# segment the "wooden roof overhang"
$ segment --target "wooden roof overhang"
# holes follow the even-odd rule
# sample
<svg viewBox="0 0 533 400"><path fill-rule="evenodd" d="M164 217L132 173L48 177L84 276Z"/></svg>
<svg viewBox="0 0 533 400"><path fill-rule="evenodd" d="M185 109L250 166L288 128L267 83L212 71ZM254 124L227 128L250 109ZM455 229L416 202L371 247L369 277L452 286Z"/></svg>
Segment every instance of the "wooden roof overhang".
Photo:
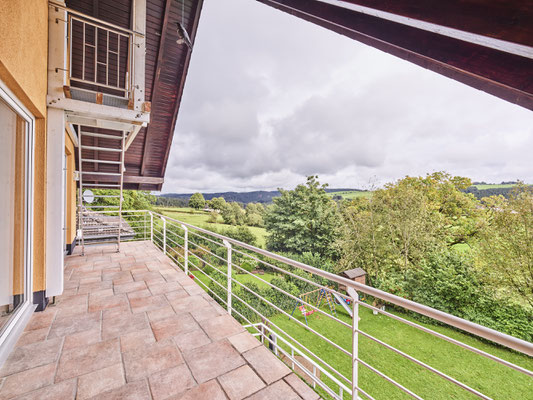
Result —
<svg viewBox="0 0 533 400"><path fill-rule="evenodd" d="M140 130L126 152L125 161L124 189L161 190L186 77L192 51L185 45L177 45L177 21L182 22L194 44L203 0L146 0L146 51L145 74L145 101L151 102L151 116L149 126ZM130 28L132 21L132 10L133 0L66 0L66 7L125 28ZM106 183L106 176L95 176L94 182ZM93 132L110 133L102 129L93 128Z"/></svg>
<svg viewBox="0 0 533 400"><path fill-rule="evenodd" d="M263 3L346 36L463 83L529 109L533 111L533 2L519 0L326 0L256 0Z"/></svg>

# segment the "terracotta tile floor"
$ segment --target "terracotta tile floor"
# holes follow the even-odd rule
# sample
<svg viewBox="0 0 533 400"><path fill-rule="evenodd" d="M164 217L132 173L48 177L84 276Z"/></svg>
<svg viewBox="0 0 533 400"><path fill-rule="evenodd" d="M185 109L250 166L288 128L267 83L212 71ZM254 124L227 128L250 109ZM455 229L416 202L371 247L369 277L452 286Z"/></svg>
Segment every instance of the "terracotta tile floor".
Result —
<svg viewBox="0 0 533 400"><path fill-rule="evenodd" d="M0 399L165 399L297 399L317 399L317 395L223 309L180 270L150 242L130 242L122 244L120 254L110 245L87 247L85 256L81 256L79 247L65 262L65 292L43 312L35 313L13 352L0 371Z"/></svg>

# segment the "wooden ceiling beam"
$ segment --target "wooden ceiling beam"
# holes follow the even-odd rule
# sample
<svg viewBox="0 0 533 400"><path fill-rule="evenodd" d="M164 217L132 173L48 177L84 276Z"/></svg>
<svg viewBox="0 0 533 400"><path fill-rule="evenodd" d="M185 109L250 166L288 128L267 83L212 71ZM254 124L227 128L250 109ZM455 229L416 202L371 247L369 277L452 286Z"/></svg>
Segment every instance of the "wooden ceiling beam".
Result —
<svg viewBox="0 0 533 400"><path fill-rule="evenodd" d="M526 108L533 110L533 81L531 77L533 62L531 58L508 53L402 24L319 1L295 0L256 0L351 38L438 73ZM448 15L447 18L453 19L455 15ZM460 8L455 13L460 14Z"/></svg>

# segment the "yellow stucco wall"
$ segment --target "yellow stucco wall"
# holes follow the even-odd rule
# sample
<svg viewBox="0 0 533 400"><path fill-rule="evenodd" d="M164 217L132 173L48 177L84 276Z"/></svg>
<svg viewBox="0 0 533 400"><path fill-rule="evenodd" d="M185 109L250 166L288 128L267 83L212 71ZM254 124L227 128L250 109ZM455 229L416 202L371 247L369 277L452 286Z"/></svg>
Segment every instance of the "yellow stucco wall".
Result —
<svg viewBox="0 0 533 400"><path fill-rule="evenodd" d="M74 179L75 163L75 147L69 135L65 132L65 153L67 156L66 164L67 162L66 202L66 238L67 244L72 244L73 241L76 235L76 183Z"/></svg>
<svg viewBox="0 0 533 400"><path fill-rule="evenodd" d="M35 128L34 183L34 291L44 290L45 286L46 204L46 120L47 69L48 37L48 9L47 0L0 0L0 79L34 115L36 119Z"/></svg>

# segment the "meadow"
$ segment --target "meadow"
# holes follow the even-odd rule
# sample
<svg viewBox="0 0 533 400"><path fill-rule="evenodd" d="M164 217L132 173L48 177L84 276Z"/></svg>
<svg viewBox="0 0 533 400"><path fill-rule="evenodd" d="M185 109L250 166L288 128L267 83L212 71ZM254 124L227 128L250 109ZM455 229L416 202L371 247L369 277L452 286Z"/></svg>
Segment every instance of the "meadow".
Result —
<svg viewBox="0 0 533 400"><path fill-rule="evenodd" d="M219 231L222 229L232 229L231 225L224 224L221 216L219 216L217 222L215 223L208 222L210 216L208 212L201 210L196 210L188 207L184 208L170 207L159 207L154 210L161 214L178 220L193 225L209 230L214 230ZM266 239L267 233L265 228L248 226L248 229L256 236L258 247L265 248L266 246Z"/></svg>

